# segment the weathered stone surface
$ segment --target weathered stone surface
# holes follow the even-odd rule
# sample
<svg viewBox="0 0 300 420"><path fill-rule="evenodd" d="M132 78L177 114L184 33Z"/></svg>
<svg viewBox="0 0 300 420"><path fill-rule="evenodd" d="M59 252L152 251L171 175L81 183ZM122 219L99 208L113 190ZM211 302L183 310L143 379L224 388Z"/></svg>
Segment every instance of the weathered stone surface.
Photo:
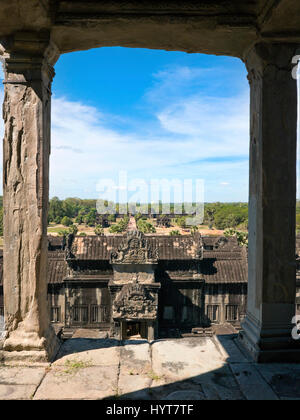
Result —
<svg viewBox="0 0 300 420"><path fill-rule="evenodd" d="M274 392L270 386L264 381L258 372L253 365L249 364L241 363L236 363L231 366L233 372L242 392L247 400L278 400L278 396Z"/></svg>
<svg viewBox="0 0 300 420"><path fill-rule="evenodd" d="M8 367L0 366L0 399L4 399L8 400L15 399L30 399L34 396L35 391L45 375L46 371L42 368L12 367Z"/></svg>
<svg viewBox="0 0 300 420"><path fill-rule="evenodd" d="M288 400L299 398L300 367L296 365L274 364L262 365L251 362L243 363L230 363L216 369L213 365L208 366L207 354L202 353L203 347L210 349L211 357L218 358L220 354L218 349L213 352L214 342L210 338L204 343L198 338L189 343L186 339L168 340L173 348L176 341L176 351L181 356L176 358L170 353L170 360L183 366L191 366L190 362L191 354L189 348L189 344L196 355L197 363L207 364L205 371L195 376L194 371L188 376L183 372L184 378L180 377L180 366L176 376L167 376L165 371L159 371L158 366L171 367L165 366L167 346L163 345L159 353L157 350L155 366L151 362L151 344L137 341L134 345L131 340L125 343L120 352L119 364L94 366L90 359L82 356L82 342L76 350L75 343L80 341L74 340L72 345L73 353L60 364L55 364L46 369L22 367L16 368L8 368L0 365L0 399L100 399L105 398L165 400L188 400L192 399L223 400L262 399L275 400L279 398ZM228 347L229 359L233 349ZM150 372L146 371L150 364Z"/></svg>
<svg viewBox="0 0 300 420"><path fill-rule="evenodd" d="M151 372L151 362L150 345L147 341L133 340L127 340L121 348L120 357L120 369L118 387L118 392L121 398L136 399L150 399L149 389L152 383Z"/></svg>
<svg viewBox="0 0 300 420"><path fill-rule="evenodd" d="M54 366L48 374L36 392L34 399L43 400L49 399L53 400L70 399L101 399L111 397L117 395L117 382L118 366L96 366L79 368L78 370L74 369L74 371L68 366Z"/></svg>
<svg viewBox="0 0 300 420"><path fill-rule="evenodd" d="M72 338L64 343L53 365L58 366L65 365L67 361L73 361L76 353L76 358L82 362L90 364L92 366L103 366L118 365L120 357L120 349L118 340L100 339L77 339Z"/></svg>
<svg viewBox="0 0 300 420"><path fill-rule="evenodd" d="M72 336L73 339L77 338L92 339L107 339L108 337L108 333L105 331L100 331L98 330L78 328L78 330L77 328Z"/></svg>
<svg viewBox="0 0 300 420"><path fill-rule="evenodd" d="M45 367L50 365L50 361L48 363L49 355L46 350L32 351L28 350L18 351L6 351L0 350L0 362L8 366L45 366Z"/></svg>
<svg viewBox="0 0 300 420"><path fill-rule="evenodd" d="M146 400L151 399L151 395L150 388L152 380L149 376L142 374L134 375L126 374L121 371L118 384L118 395L123 399L130 399L137 400L141 399Z"/></svg>
<svg viewBox="0 0 300 420"><path fill-rule="evenodd" d="M292 39L299 43L299 22L300 6L297 0L282 0L278 2L266 2L258 0L244 2L230 1L197 2L193 1L167 1L161 2L133 0L129 2L119 1L88 2L84 1L66 1L56 2L49 0L38 2L34 0L27 0L26 4L17 0L0 0L0 36L6 36L18 30L33 31L51 30L53 39L57 42L62 52L67 52L105 46L120 46L164 49L240 56L259 38L282 40Z"/></svg>
<svg viewBox="0 0 300 420"><path fill-rule="evenodd" d="M25 400L32 399L33 396L36 389L36 385L6 385L0 384L0 399L3 400Z"/></svg>
<svg viewBox="0 0 300 420"><path fill-rule="evenodd" d="M260 364L255 366L259 373L272 388L281 399L300 399L300 366L296 364Z"/></svg>
<svg viewBox="0 0 300 420"><path fill-rule="evenodd" d="M40 383L46 372L44 368L12 367L8 367L0 366L0 384L13 385L36 385L36 386Z"/></svg>
<svg viewBox="0 0 300 420"><path fill-rule="evenodd" d="M143 373L147 374L151 369L151 353L150 345L147 341L139 340L126 340L121 348L120 346L120 352L121 362L120 367L121 371L128 372L136 373L140 374Z"/></svg>
<svg viewBox="0 0 300 420"><path fill-rule="evenodd" d="M295 218L296 196L296 156L297 134L297 84L292 72L293 68L292 60L296 53L296 45L262 43L256 45L246 57L246 64L248 69L251 92L250 110L251 114L249 211L248 293L247 304L247 315L243 325L245 332L241 337L245 346L257 361L289 361L289 354L286 350L296 346L291 336L292 326L292 319L295 314L296 271L295 260ZM291 350L291 360L297 361L297 355ZM298 362L300 359L300 347L299 345ZM283 350L282 354L277 350Z"/></svg>
<svg viewBox="0 0 300 420"><path fill-rule="evenodd" d="M228 363L246 362L250 360L247 356L247 354L242 353L242 352L239 348L236 343L236 335L222 335L214 337L218 346L218 348L222 353L225 361Z"/></svg>
<svg viewBox="0 0 300 420"><path fill-rule="evenodd" d="M157 375L175 379L194 378L198 376L214 370L220 369L224 364L222 357L214 344L210 339L204 338L184 338L186 339L177 340L157 341L152 346L152 364L153 370Z"/></svg>
<svg viewBox="0 0 300 420"><path fill-rule="evenodd" d="M51 359L58 349L58 341L50 324L47 305L47 235L46 237L49 181L50 124L51 84L54 73L51 64L45 56L49 43L49 35L26 34L22 42L16 35L2 43L0 50L4 56L5 84L5 94L3 110L5 125L4 148L3 216L4 232L4 294L7 337L3 346L5 351L40 351L45 354L45 360Z"/></svg>
<svg viewBox="0 0 300 420"><path fill-rule="evenodd" d="M192 392L201 395L201 399L205 399L205 395L203 391L202 385L196 383L192 380L188 379L182 380L176 380L162 376L161 377L157 375L153 377L153 379L150 390L151 399L157 400L161 400L170 399L170 395L179 392Z"/></svg>

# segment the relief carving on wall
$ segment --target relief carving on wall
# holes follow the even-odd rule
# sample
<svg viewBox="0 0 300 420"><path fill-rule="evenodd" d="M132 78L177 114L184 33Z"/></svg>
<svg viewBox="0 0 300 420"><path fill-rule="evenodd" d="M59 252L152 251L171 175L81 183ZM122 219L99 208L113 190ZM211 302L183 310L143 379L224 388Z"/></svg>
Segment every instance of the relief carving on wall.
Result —
<svg viewBox="0 0 300 420"><path fill-rule="evenodd" d="M110 258L110 262L113 264L156 264L158 257L158 249L152 249L148 242L140 231L135 230L127 232L126 236L120 245L117 251L112 251Z"/></svg>
<svg viewBox="0 0 300 420"><path fill-rule="evenodd" d="M140 284L135 279L135 282L128 284L124 285L121 290L117 295L113 303L113 319L142 319L153 320L157 318L157 311L158 301L156 293L151 293L147 288Z"/></svg>

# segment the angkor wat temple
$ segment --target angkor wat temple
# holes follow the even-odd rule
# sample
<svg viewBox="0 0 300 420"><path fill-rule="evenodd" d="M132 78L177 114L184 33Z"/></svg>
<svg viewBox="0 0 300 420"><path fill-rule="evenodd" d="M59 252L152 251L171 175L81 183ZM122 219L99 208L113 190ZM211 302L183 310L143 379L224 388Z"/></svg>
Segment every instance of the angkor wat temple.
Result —
<svg viewBox="0 0 300 420"><path fill-rule="evenodd" d="M199 234L183 236L170 236L144 235L138 231L129 231L124 235L104 236L48 237L48 302L51 321L57 328L62 330L66 336L78 328L89 328L105 330L112 336L123 339L134 334L150 340L195 331L217 324L230 324L238 329L246 311L247 287L247 249L238 245L236 238L214 237L203 237ZM0 315L3 314L2 258L1 254L0 301ZM300 305L300 274L297 278L297 301Z"/></svg>

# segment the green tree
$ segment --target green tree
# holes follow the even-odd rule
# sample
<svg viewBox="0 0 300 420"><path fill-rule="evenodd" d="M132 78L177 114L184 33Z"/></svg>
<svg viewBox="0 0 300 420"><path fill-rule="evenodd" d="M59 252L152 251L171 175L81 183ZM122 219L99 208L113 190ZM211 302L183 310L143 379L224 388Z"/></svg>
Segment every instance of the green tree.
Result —
<svg viewBox="0 0 300 420"><path fill-rule="evenodd" d="M53 222L57 223L57 221L58 219L60 223L60 221L64 216L63 204L61 200L60 201L58 197L54 197L50 200L49 204L49 208L48 217L49 222Z"/></svg>
<svg viewBox="0 0 300 420"><path fill-rule="evenodd" d="M191 225L191 233L194 234L198 231L198 226L193 225L192 227Z"/></svg>
<svg viewBox="0 0 300 420"><path fill-rule="evenodd" d="M69 233L72 233L73 235L77 235L78 231L78 227L74 224L72 224L69 228Z"/></svg>
<svg viewBox="0 0 300 420"><path fill-rule="evenodd" d="M171 236L180 236L181 234L179 230L173 230L168 234Z"/></svg>
<svg viewBox="0 0 300 420"><path fill-rule="evenodd" d="M129 219L129 217L128 216L124 216L119 222L113 225L109 228L109 232L112 233L120 233L125 231L128 225Z"/></svg>
<svg viewBox="0 0 300 420"><path fill-rule="evenodd" d="M101 225L97 225L95 228L94 233L98 236L100 236L104 234L104 230Z"/></svg>
<svg viewBox="0 0 300 420"><path fill-rule="evenodd" d="M205 221L208 225L209 229L211 229L213 228L214 220L214 216L216 212L216 208L215 208L212 206L209 206L205 207L204 219Z"/></svg>
<svg viewBox="0 0 300 420"><path fill-rule="evenodd" d="M70 226L72 225L72 221L69 217L65 216L61 219L61 224L65 226Z"/></svg>
<svg viewBox="0 0 300 420"><path fill-rule="evenodd" d="M139 231L141 231L143 233L155 233L156 231L155 227L150 223L142 219L139 219L137 223L137 227Z"/></svg>
<svg viewBox="0 0 300 420"><path fill-rule="evenodd" d="M95 209L91 209L85 217L84 215L84 220L85 224L91 227L95 226L96 225L97 217L97 210Z"/></svg>
<svg viewBox="0 0 300 420"><path fill-rule="evenodd" d="M134 216L134 217L137 223L143 216L141 213L136 213Z"/></svg>
<svg viewBox="0 0 300 420"><path fill-rule="evenodd" d="M109 214L107 218L110 223L115 223L116 221L116 215L114 214Z"/></svg>
<svg viewBox="0 0 300 420"><path fill-rule="evenodd" d="M248 233L246 232L238 231L232 228L231 228L224 231L224 236L229 237L236 237L238 242L240 246L244 246L248 247Z"/></svg>
<svg viewBox="0 0 300 420"><path fill-rule="evenodd" d="M61 230L60 230L56 233L58 233L58 236L67 236L69 234L69 230L67 229L63 229Z"/></svg>
<svg viewBox="0 0 300 420"><path fill-rule="evenodd" d="M182 216L181 217L177 217L175 220L176 225L182 228L185 228L186 226L186 217Z"/></svg>

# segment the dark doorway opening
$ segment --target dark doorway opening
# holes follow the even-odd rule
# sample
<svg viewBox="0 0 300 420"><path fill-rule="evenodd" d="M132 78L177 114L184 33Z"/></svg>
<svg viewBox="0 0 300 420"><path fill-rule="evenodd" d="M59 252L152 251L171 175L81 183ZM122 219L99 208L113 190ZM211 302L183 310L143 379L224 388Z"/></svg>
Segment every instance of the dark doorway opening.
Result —
<svg viewBox="0 0 300 420"><path fill-rule="evenodd" d="M131 322L127 322L127 326L126 331L127 337L141 336L141 324L140 322L136 322L130 321Z"/></svg>

